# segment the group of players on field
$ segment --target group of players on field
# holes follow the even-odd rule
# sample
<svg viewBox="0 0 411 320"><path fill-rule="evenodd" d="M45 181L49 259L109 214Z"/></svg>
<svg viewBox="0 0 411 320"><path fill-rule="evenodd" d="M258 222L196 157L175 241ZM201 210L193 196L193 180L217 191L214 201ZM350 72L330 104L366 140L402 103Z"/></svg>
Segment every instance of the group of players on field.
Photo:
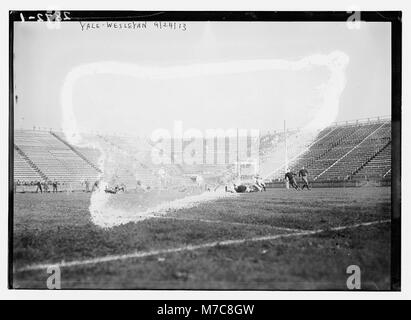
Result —
<svg viewBox="0 0 411 320"><path fill-rule="evenodd" d="M289 169L288 168L285 174L284 180L286 185L287 190L290 186L296 190L304 190L304 188L311 190L308 180L308 170L303 167L302 168L297 175L302 179L303 184L301 188L298 183L296 178L297 174L296 174ZM238 184L240 185L233 184L233 188L230 190L226 185L225 192L233 192L240 193L253 192L266 191L266 186L262 179L258 175L255 179L254 184Z"/></svg>
<svg viewBox="0 0 411 320"><path fill-rule="evenodd" d="M301 188L300 187L297 182L296 178L296 174L289 169L287 169L287 171L285 175L285 179L287 190L290 186L297 190L304 190L304 188L306 188L310 191L310 187L308 181L308 171L303 166L302 168L298 173L298 177L301 177L303 184Z"/></svg>
<svg viewBox="0 0 411 320"><path fill-rule="evenodd" d="M308 180L308 170L303 167L302 168L297 175L302 179L303 184L301 188L296 179L297 174L296 174L289 169L288 168L285 174L284 180L286 184L286 188L289 189L289 185L296 190L304 190L304 188L311 190ZM251 192L266 191L266 186L264 182L257 176L255 179L255 183L250 185L242 184L238 185L234 184L231 190L226 187L226 192L231 192L242 193Z"/></svg>
<svg viewBox="0 0 411 320"><path fill-rule="evenodd" d="M266 185L263 180L257 175L255 178L254 183L249 183L247 184L243 183L237 184L233 183L231 188L227 184L225 187L225 192L240 193L255 192L259 192L266 191ZM285 174L284 179L287 188L288 190L290 186L296 190L304 190L304 188L311 190L308 180L308 171L303 167L298 171L298 176L302 181L302 186L301 188L296 179L297 175L288 168ZM107 193L112 193L125 192L125 185L117 185L113 188L105 187L104 191ZM99 188L99 184L97 180L93 187L92 191ZM207 188L208 192L212 189Z"/></svg>

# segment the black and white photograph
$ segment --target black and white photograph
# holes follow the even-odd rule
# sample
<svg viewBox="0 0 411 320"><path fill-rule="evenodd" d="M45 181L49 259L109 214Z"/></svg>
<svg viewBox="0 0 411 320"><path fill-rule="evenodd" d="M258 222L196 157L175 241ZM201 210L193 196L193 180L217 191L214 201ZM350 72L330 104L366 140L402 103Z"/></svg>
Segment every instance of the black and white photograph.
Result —
<svg viewBox="0 0 411 320"><path fill-rule="evenodd" d="M401 11L286 12L128 11L23 10L10 12L9 187L9 289L161 290L332 291L400 291L401 113Z"/></svg>

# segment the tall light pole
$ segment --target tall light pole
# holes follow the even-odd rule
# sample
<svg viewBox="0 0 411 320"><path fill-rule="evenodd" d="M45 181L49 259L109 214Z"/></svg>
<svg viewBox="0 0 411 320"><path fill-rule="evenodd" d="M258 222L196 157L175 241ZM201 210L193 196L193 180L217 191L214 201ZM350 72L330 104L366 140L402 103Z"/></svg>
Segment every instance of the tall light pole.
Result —
<svg viewBox="0 0 411 320"><path fill-rule="evenodd" d="M287 171L288 165L288 156L287 143L287 139L286 124L286 120L284 120L284 134L285 140L284 138L285 144L285 171Z"/></svg>
<svg viewBox="0 0 411 320"><path fill-rule="evenodd" d="M239 180L240 178L240 172L239 155L239 131L237 127L237 140L236 138L237 145L237 149L236 147L237 151L237 176Z"/></svg>

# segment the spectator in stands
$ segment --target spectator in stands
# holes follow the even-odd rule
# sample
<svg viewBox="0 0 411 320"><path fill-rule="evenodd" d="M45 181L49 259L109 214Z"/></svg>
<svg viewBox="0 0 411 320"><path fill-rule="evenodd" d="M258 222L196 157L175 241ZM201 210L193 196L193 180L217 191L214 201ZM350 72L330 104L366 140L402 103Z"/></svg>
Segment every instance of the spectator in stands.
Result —
<svg viewBox="0 0 411 320"><path fill-rule="evenodd" d="M300 190L300 188L297 183L295 179L296 174L290 171L290 169L288 169L285 175L285 180L288 180L290 185L295 189L298 190Z"/></svg>
<svg viewBox="0 0 411 320"><path fill-rule="evenodd" d="M58 191L58 186L57 188L58 184L58 183L55 179L52 184L53 190L53 194L54 192L57 193Z"/></svg>
<svg viewBox="0 0 411 320"><path fill-rule="evenodd" d="M85 180L85 192L88 192L86 193L90 192L90 185L88 180Z"/></svg>
<svg viewBox="0 0 411 320"><path fill-rule="evenodd" d="M304 190L305 186L309 191L310 189L308 181L308 173L307 168L306 170L304 166L303 166L301 170L300 169L299 174L298 176L302 178L303 182L302 190Z"/></svg>
<svg viewBox="0 0 411 320"><path fill-rule="evenodd" d="M43 184L44 193L45 192L49 192L49 182L47 181L46 180Z"/></svg>
<svg viewBox="0 0 411 320"><path fill-rule="evenodd" d="M42 194L43 190L42 192L42 186L40 181L38 181L35 183L36 187L36 193L38 193L39 189Z"/></svg>

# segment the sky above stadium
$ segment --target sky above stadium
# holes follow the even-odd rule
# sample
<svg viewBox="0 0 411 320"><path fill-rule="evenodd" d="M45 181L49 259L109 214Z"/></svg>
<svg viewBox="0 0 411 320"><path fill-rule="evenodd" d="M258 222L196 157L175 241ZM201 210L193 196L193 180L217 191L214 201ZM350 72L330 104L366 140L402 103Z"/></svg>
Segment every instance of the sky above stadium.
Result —
<svg viewBox="0 0 411 320"><path fill-rule="evenodd" d="M255 63L274 59L295 62L313 55L329 55L336 51L345 54L349 60L345 72L345 86L339 98L338 110L332 120L341 121L390 115L391 105L390 23L362 23L360 29L349 29L346 23L300 23L258 22L254 23L214 22L188 22L184 25L171 25L161 29L150 21L146 26L128 25L109 26L105 23L83 24L76 22L63 22L59 29L49 29L46 23L15 23L14 64L15 93L18 97L15 106L15 128L29 128L38 127L58 129L62 127L62 89L69 73L80 66L96 63L103 64L107 62L120 64L126 71L122 73L99 73L85 74L74 83L71 92L71 102L78 127L82 131L114 132L130 134L149 135L158 128L172 129L176 122L181 120L185 129L237 128L268 130L281 130L285 119L289 128L302 127L315 116L316 107L323 102L324 84L330 79L330 72L325 66L316 66L300 69L251 70L247 72L214 72L206 76L180 77L135 77L133 72L126 74L136 66L146 70L155 70L167 74L172 67L183 68L194 64L205 72L231 62L251 61Z"/></svg>

